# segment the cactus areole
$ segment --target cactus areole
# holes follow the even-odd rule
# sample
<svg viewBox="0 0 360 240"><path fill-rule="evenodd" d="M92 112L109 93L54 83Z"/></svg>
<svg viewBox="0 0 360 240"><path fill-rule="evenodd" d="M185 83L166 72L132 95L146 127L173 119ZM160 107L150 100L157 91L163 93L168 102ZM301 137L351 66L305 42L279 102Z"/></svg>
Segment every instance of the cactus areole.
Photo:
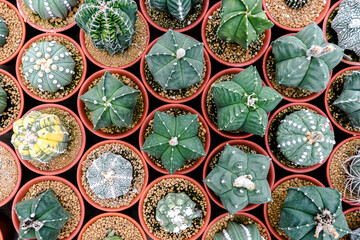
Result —
<svg viewBox="0 0 360 240"><path fill-rule="evenodd" d="M199 0L147 0L149 4L150 8L157 10L165 11L168 12L174 17L180 21L183 21L191 9L191 7L199 2Z"/></svg>
<svg viewBox="0 0 360 240"><path fill-rule="evenodd" d="M259 231L257 227L253 224L238 224L232 221L230 221L227 226L225 230L224 228L222 231L215 234L213 240L263 240L265 239L261 236Z"/></svg>

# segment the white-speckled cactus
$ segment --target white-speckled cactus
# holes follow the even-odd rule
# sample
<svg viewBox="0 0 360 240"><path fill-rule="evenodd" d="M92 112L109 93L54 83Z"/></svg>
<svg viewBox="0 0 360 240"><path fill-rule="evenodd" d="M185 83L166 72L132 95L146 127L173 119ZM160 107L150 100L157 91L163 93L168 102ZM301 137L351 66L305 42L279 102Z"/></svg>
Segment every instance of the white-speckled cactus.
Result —
<svg viewBox="0 0 360 240"><path fill-rule="evenodd" d="M114 230L110 229L108 229L108 235L103 239L101 240L123 240L123 238L120 238L122 237L116 235Z"/></svg>
<svg viewBox="0 0 360 240"><path fill-rule="evenodd" d="M163 11L169 12L169 13L180 21L183 21L189 12L192 6L199 2L199 0L148 0L148 1L150 8Z"/></svg>
<svg viewBox="0 0 360 240"><path fill-rule="evenodd" d="M260 234L260 233L257 227L253 224L245 224L247 225L242 224L238 224L232 221L230 221L227 226L225 230L224 228L222 231L215 234L213 240L264 240Z"/></svg>
<svg viewBox="0 0 360 240"><path fill-rule="evenodd" d="M308 2L308 0L285 0L285 2L290 8L295 9L300 9L304 7Z"/></svg>
<svg viewBox="0 0 360 240"><path fill-rule="evenodd" d="M77 5L77 0L23 0L26 6L30 9L35 13L39 15L42 19L47 20L56 18L60 18L64 19L67 18L68 14L72 9L74 7Z"/></svg>
<svg viewBox="0 0 360 240"><path fill-rule="evenodd" d="M4 19L0 16L0 47L3 47L5 44L7 40L9 34L9 30L7 25Z"/></svg>
<svg viewBox="0 0 360 240"><path fill-rule="evenodd" d="M4 89L3 89L1 85L0 86L0 114L2 114L6 108L7 106L7 94Z"/></svg>
<svg viewBox="0 0 360 240"><path fill-rule="evenodd" d="M358 229L352 231L350 236L350 240L360 240L360 228L356 228Z"/></svg>

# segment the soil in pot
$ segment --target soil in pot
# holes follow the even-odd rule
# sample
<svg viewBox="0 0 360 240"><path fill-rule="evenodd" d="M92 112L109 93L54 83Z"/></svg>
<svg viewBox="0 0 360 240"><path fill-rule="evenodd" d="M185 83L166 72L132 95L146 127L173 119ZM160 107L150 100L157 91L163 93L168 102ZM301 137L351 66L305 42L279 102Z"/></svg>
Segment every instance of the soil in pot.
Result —
<svg viewBox="0 0 360 240"><path fill-rule="evenodd" d="M350 229L351 230L355 230L359 228L360 228L360 214L359 210L357 211L352 211L344 215L347 221L348 225ZM340 240L350 240L350 235L346 235L339 239Z"/></svg>
<svg viewBox="0 0 360 240"><path fill-rule="evenodd" d="M5 148L2 146L0 146L0 185L2 186L0 189L0 202L6 199L12 192L15 188L18 180L18 168L14 158L10 152Z"/></svg>

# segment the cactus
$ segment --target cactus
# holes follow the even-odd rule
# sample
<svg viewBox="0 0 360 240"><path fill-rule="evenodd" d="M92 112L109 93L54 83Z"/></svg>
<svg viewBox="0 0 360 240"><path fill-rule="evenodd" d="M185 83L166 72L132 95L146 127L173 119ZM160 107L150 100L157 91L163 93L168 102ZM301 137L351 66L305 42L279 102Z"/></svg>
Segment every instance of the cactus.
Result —
<svg viewBox="0 0 360 240"><path fill-rule="evenodd" d="M94 130L109 126L126 127L130 127L132 123L133 113L137 102L137 98L140 92L140 91L127 86L109 72L107 71L98 84L83 95L79 97L86 105L91 112L91 116L94 127Z"/></svg>
<svg viewBox="0 0 360 240"><path fill-rule="evenodd" d="M189 12L192 6L199 2L199 0L148 0L149 5L152 9L164 11L168 12L174 17L180 21L183 21Z"/></svg>
<svg viewBox="0 0 360 240"><path fill-rule="evenodd" d="M360 228L356 228L358 229L352 231L350 236L350 240L360 240Z"/></svg>
<svg viewBox="0 0 360 240"><path fill-rule="evenodd" d="M61 205L57 199L55 195L54 190L50 189L35 198L23 201L16 204L15 209L16 214L20 222L19 233L19 239L56 240L59 233L61 229L72 216L72 215L65 210Z"/></svg>
<svg viewBox="0 0 360 240"><path fill-rule="evenodd" d="M299 32L292 36L284 36L272 42L271 44L276 63L276 83L292 87L298 87L313 92L319 92L325 89L330 79L330 75L329 72L343 59L343 50L335 44L327 43L325 42L323 33L321 29L314 21Z"/></svg>
<svg viewBox="0 0 360 240"><path fill-rule="evenodd" d="M161 158L162 163L169 173L172 174L176 172L184 163L186 159L196 159L207 154L206 153L198 136L198 114L186 114L175 117L169 114L163 112L155 111L155 114L153 124L153 132L146 140L141 149L147 153L157 158Z"/></svg>
<svg viewBox="0 0 360 240"><path fill-rule="evenodd" d="M304 7L308 2L308 0L285 0L285 2L290 8L295 9L300 9Z"/></svg>
<svg viewBox="0 0 360 240"><path fill-rule="evenodd" d="M74 7L77 5L77 0L24 0L25 5L34 13L39 15L42 19L47 20L58 18L66 19L68 15L68 14L72 9Z"/></svg>
<svg viewBox="0 0 360 240"><path fill-rule="evenodd" d="M332 240L342 237L342 236L351 232L348 226L342 209L341 200L341 195L336 189L314 186L305 186L297 188L289 188L288 192L281 211L280 218L279 229L283 230L291 240L309 239L307 240L318 239L318 238Z"/></svg>
<svg viewBox="0 0 360 240"><path fill-rule="evenodd" d="M329 121L327 118L311 111L302 109L298 111L294 112L287 116L281 122L278 128L276 140L281 153L290 161L296 165L307 166L311 166L323 162L330 154L335 143L334 134L330 126Z"/></svg>
<svg viewBox="0 0 360 240"><path fill-rule="evenodd" d="M7 106L7 94L4 89L3 89L1 85L0 86L0 116L3 113Z"/></svg>
<svg viewBox="0 0 360 240"><path fill-rule="evenodd" d="M104 0L100 1L94 0L85 0L85 3L81 5L75 16L75 21L80 28L90 37L95 47L101 50L107 50L112 55L118 53L123 53L132 43L133 38L135 34L135 24L137 17L137 6L134 0Z"/></svg>
<svg viewBox="0 0 360 240"><path fill-rule="evenodd" d="M115 234L114 230L110 229L108 229L108 235L102 240L122 240L124 239L119 236L115 235Z"/></svg>
<svg viewBox="0 0 360 240"><path fill-rule="evenodd" d="M186 229L191 227L193 218L194 219L200 216L195 208L195 204L186 193L183 192L179 193L169 193L163 198L158 202L156 210L156 219L160 224L163 229L167 232L180 233Z"/></svg>
<svg viewBox="0 0 360 240"><path fill-rule="evenodd" d="M70 52L68 52L65 46L59 44L54 41L44 41L37 43L33 43L31 47L25 53L22 58L22 67L25 79L29 81L32 86L43 91L55 92L72 82L73 76L75 73L75 62L72 57Z"/></svg>
<svg viewBox="0 0 360 240"><path fill-rule="evenodd" d="M247 50L250 44L256 41L263 32L269 28L273 27L273 23L266 17L265 11L262 10L262 0L252 0L248 1L240 0L222 0L221 3L220 24L217 31L217 36L224 41L238 44Z"/></svg>
<svg viewBox="0 0 360 240"><path fill-rule="evenodd" d="M162 88L166 90L177 90L191 86L201 81L204 63L204 49L203 44L194 39L183 34L170 29L170 30L161 37L153 46L149 52L145 57L150 71L154 77L155 81L159 83Z"/></svg>
<svg viewBox="0 0 360 240"><path fill-rule="evenodd" d="M119 155L109 152L105 152L98 158L94 160L86 172L86 177L90 187L97 197L104 199L115 198L121 196L125 194L129 191L133 177L133 167L131 163L126 159Z"/></svg>
<svg viewBox="0 0 360 240"><path fill-rule="evenodd" d="M357 150L356 154L347 158L346 160L341 163L344 171L345 173L345 179L344 190L343 195L348 199L356 203L360 204L360 150Z"/></svg>
<svg viewBox="0 0 360 240"><path fill-rule="evenodd" d="M227 228L222 230L222 232L219 232L215 234L213 240L230 240L234 239L239 240L264 240L260 234L260 233L257 227L253 224L245 224L247 225L242 224L238 224L234 222L230 221L227 226Z"/></svg>
<svg viewBox="0 0 360 240"><path fill-rule="evenodd" d="M11 142L18 151L21 157L26 160L30 160L43 163L49 163L51 160L65 152L69 140L68 136L69 134L58 116L51 114L42 113L37 111L33 111L13 123L13 128L14 134L12 135Z"/></svg>
<svg viewBox="0 0 360 240"><path fill-rule="evenodd" d="M271 88L263 85L259 74L255 67L251 66L238 74L230 81L214 84L211 89L216 107L217 107L218 125L218 129L221 130L232 131L239 130L263 136L265 132L268 121L267 113L273 110L283 98L281 95Z"/></svg>
<svg viewBox="0 0 360 240"><path fill-rule="evenodd" d="M249 204L261 204L271 201L271 193L267 178L270 166L271 159L266 156L259 154L248 154L237 148L227 144L224 149L216 166L208 175L204 181L208 187L218 195L226 210L232 215L241 210Z"/></svg>
<svg viewBox="0 0 360 240"><path fill-rule="evenodd" d="M3 47L5 44L7 40L9 34L9 30L7 24L4 19L0 16L0 47Z"/></svg>

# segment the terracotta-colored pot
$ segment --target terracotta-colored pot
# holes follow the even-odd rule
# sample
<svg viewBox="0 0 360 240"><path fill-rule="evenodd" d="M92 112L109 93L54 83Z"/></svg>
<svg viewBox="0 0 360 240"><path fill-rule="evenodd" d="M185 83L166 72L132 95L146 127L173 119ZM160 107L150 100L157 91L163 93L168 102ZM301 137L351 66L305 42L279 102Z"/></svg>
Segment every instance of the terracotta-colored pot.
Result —
<svg viewBox="0 0 360 240"><path fill-rule="evenodd" d="M144 144L145 140L144 135L145 135L145 131L149 123L154 117L156 111L164 111L170 109L182 109L182 110L190 112L192 114L196 114L198 115L198 119L202 122L203 125L206 130L206 141L204 149L206 154L207 154L210 148L211 140L210 130L207 125L206 122L200 113L199 113L194 109L185 105L181 104L168 104L159 107L152 111L147 117L142 125L140 129L139 138L139 143L140 149ZM163 174L169 174L169 172L164 168L162 168L158 166L149 158L147 153L141 150L141 152L144 158L149 165L154 169L159 172ZM176 171L174 174L186 174L192 171L198 167L205 159L206 156L204 156L199 158L195 164L188 168L181 170Z"/></svg>
<svg viewBox="0 0 360 240"><path fill-rule="evenodd" d="M195 235L189 238L183 240L195 240L199 238L205 230L210 221L211 213L211 205L210 200L206 193L206 192L202 186L195 180L185 175L180 175L174 174L176 175L168 175L162 176L156 179L148 185L141 197L139 202L138 213L141 225L145 231L148 236L150 236L150 239L157 240L163 240L153 235L148 228L143 217L143 209L145 197L146 197L149 190L156 184L160 182L164 179L177 178L179 178L187 180L198 187L200 189L204 196L206 201L207 209L207 213L205 217L205 222L204 224Z"/></svg>
<svg viewBox="0 0 360 240"><path fill-rule="evenodd" d="M272 192L282 183L290 179L297 178L298 178L309 181L315 184L316 186L325 187L320 181L310 176L299 174L295 174L293 175L289 175L281 179L275 183L271 189ZM264 204L263 209L264 217L266 225L270 232L274 235L276 239L281 240L286 240L284 237L280 236L276 230L274 229L269 220L267 212L267 207L268 203Z"/></svg>
<svg viewBox="0 0 360 240"><path fill-rule="evenodd" d="M207 176L211 170L209 166L213 158L218 152L222 151L227 144L232 145L244 145L249 147L255 150L258 154L262 154L263 155L268 156L268 153L262 148L257 144L253 142L245 140L231 140L223 143L219 145L208 155L206 160L204 164L203 173L203 179L205 180ZM221 201L218 196L214 195L216 194L204 183L204 187L209 196L213 202L214 202L220 207L224 209L225 209ZM271 161L267 179L269 184L270 188L272 187L275 181L275 169L273 164ZM244 209L240 210L242 212L249 211L254 209L259 206L261 205L259 204L248 204Z"/></svg>
<svg viewBox="0 0 360 240"><path fill-rule="evenodd" d="M321 163L316 164L316 165L304 168L292 168L287 166L280 162L272 152L270 146L268 136L269 138L269 132L270 126L275 117L283 110L293 106L302 106L315 111L319 114L325 117L327 117L327 116L322 110L315 106L311 104L307 103L290 103L281 107L274 112L270 118L269 121L266 131L265 136L265 142L266 148L270 156L276 164L285 170L295 173L306 173L314 170L318 168L324 164L327 160L328 158L324 159ZM334 130L330 122L329 123L330 127L333 132Z"/></svg>
<svg viewBox="0 0 360 240"><path fill-rule="evenodd" d="M109 69L104 69L96 72L89 77L88 78L81 87L78 95L77 102L77 107L79 115L86 128L94 134L100 137L108 139L117 139L124 138L132 134L139 129L143 122L144 122L148 112L149 106L149 100L147 92L141 81L133 74L125 70L108 68ZM137 85L138 85L141 92L143 96L144 102L144 109L143 116L135 126L126 132L113 134L103 132L102 129L94 130L94 126L92 122L88 118L86 114L85 107L84 103L79 97L87 92L89 87L94 80L100 78L104 75L106 71L128 77Z"/></svg>
<svg viewBox="0 0 360 240"><path fill-rule="evenodd" d="M200 88L192 95L188 97L181 99L175 100L163 97L153 90L153 89L147 81L146 79L145 72L145 57L151 49L154 44L155 44L160 37L151 42L150 44L145 51L145 53L142 57L140 61L140 73L142 81L147 90L155 97L158 99L167 103L172 103L174 104L187 102L195 98L199 95L200 95L209 79L210 79L211 71L211 65L210 58L206 50L204 48L204 57L206 64L206 72L204 81Z"/></svg>
<svg viewBox="0 0 360 240"><path fill-rule="evenodd" d="M265 37L263 45L257 55L253 58L245 62L241 63L230 63L223 60L219 58L216 54L212 52L206 40L206 27L209 17L210 16L211 16L213 12L221 7L221 2L218 2L210 8L208 12L206 14L202 23L201 30L201 35L204 46L207 51L210 55L212 57L217 61L222 64L231 67L242 67L250 65L256 62L264 54L270 43L271 39L271 29L266 30L265 33Z"/></svg>
<svg viewBox="0 0 360 240"><path fill-rule="evenodd" d="M13 202L12 206L11 215L13 224L17 232L19 232L19 227L20 223L14 209L15 209L16 204L21 201L31 186L40 182L47 181L57 181L65 184L71 188L73 190L77 197L79 201L80 205L81 216L78 225L75 230L71 233L69 237L64 238L61 240L72 240L80 230L84 220L85 214L85 207L84 202L79 191L77 189L72 183L65 179L57 176L41 176L31 180L21 187L19 191L16 195Z"/></svg>
<svg viewBox="0 0 360 240"><path fill-rule="evenodd" d="M28 161L23 159L19 153L17 149L15 149L15 151L18 157L22 164L30 170L38 174L47 176L56 175L63 173L67 171L73 167L80 159L85 149L86 141L86 134L84 126L83 126L81 121L77 115L71 110L64 106L57 104L43 104L35 107L31 109L27 112L24 115L24 116L28 114L32 111L38 111L42 109L51 108L56 108L67 112L75 119L78 124L79 125L82 137L81 142L81 147L76 157L70 164L65 167L64 168L53 171L49 171L41 170L36 168Z"/></svg>
<svg viewBox="0 0 360 240"><path fill-rule="evenodd" d="M105 140L94 145L89 149L85 152L78 165L76 179L77 177L77 184L81 193L85 200L89 203L94 207L103 211L113 212L118 211L122 211L129 208L135 204L139 200L147 185L149 177L149 173L147 165L140 151L132 145L124 141L116 140ZM84 161L87 157L89 153L98 148L107 144L113 144L111 143L116 143L124 145L134 151L140 158L143 164L143 167L145 172L145 176L144 183L142 187L137 196L133 199L129 205L124 206L117 208L113 208L103 207L99 204L94 201L86 192L85 188L83 187L81 177L82 179L82 165Z"/></svg>
<svg viewBox="0 0 360 240"><path fill-rule="evenodd" d="M19 83L24 91L31 97L39 101L49 103L54 103L63 101L69 98L75 94L80 88L85 79L87 70L87 63L85 55L82 49L78 43L76 41L69 37L63 34L57 33L44 33L34 37L31 39L24 45L19 54L16 61L16 75ZM22 76L20 70L22 63L22 58L25 53L26 50L30 48L32 44L42 38L49 36L64 38L76 47L80 54L83 62L83 73L79 82L75 89L72 92L65 96L61 98L53 99L45 99L38 96L31 92L22 81Z"/></svg>

